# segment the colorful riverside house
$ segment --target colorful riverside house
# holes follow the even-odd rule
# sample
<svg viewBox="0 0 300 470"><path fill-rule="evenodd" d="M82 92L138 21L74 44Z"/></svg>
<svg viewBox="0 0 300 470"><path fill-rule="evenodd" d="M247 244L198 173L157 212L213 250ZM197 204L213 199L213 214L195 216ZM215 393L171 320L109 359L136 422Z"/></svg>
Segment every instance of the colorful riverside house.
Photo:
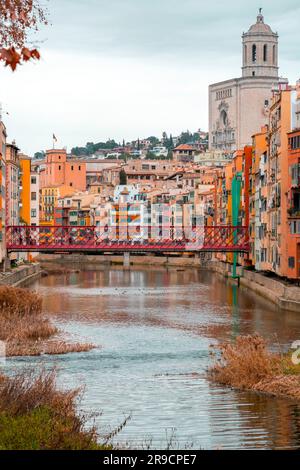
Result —
<svg viewBox="0 0 300 470"><path fill-rule="evenodd" d="M261 131L253 136L252 155L252 164L250 170L250 180L249 195L250 199L249 210L250 219L249 221L250 243L250 256L251 264L258 270L269 270L270 268L267 255L268 251L268 214L267 210L268 198L268 157L267 134L268 128L264 127Z"/></svg>
<svg viewBox="0 0 300 470"><path fill-rule="evenodd" d="M6 145L6 209L6 225L19 225L19 209L20 211L19 202L19 172L20 168L19 157L19 149L14 143Z"/></svg>
<svg viewBox="0 0 300 470"><path fill-rule="evenodd" d="M250 176L252 161L252 146L245 146L243 151L236 152L233 162L234 162L234 170L233 175L237 177L238 181L241 181L241 186L240 195L239 199L236 194L236 204L239 204L238 224L245 227L249 227L250 219ZM252 265L249 254L245 253L241 253L238 257L238 261L241 265L246 266Z"/></svg>
<svg viewBox="0 0 300 470"><path fill-rule="evenodd" d="M23 224L30 225L30 212L31 208L30 187L31 163L30 157L21 154L19 155L20 161L20 171L19 175L20 181L19 180L20 202L20 223ZM38 194L35 194L35 197L38 198Z"/></svg>
<svg viewBox="0 0 300 470"><path fill-rule="evenodd" d="M289 175L288 206L287 213L288 211L289 241L287 248L288 262L287 270L288 268L288 278L293 279L300 279L300 129L289 133L289 149L288 153ZM300 115L300 105L297 110Z"/></svg>
<svg viewBox="0 0 300 470"><path fill-rule="evenodd" d="M75 193L73 187L56 185L57 186L53 186L45 187L40 190L40 225L54 225L55 212L54 210L57 204L58 199L67 195L71 196Z"/></svg>
<svg viewBox="0 0 300 470"><path fill-rule="evenodd" d="M228 210L227 225L240 225L236 223L238 215L236 213L234 218L233 213L236 209L235 205L238 199L240 206L241 204L240 192L238 198L236 194L232 194L233 188L238 187L237 182L242 174L243 168L243 157L244 153L243 150L239 150L234 153L232 162L229 166L229 172L226 177L226 187L227 187L229 192L228 203ZM233 263L234 259L233 253L229 253L226 257L228 262ZM228 182L227 180L228 176Z"/></svg>
<svg viewBox="0 0 300 470"><path fill-rule="evenodd" d="M78 193L72 197L72 205L69 211L69 217L70 225L77 226L91 226L91 205L93 204L95 197L93 194L82 194Z"/></svg>
<svg viewBox="0 0 300 470"><path fill-rule="evenodd" d="M296 91L290 86L286 86L285 89L275 91L270 109L268 138L269 146L268 179L268 205L269 223L268 221L269 243L267 254L270 266L270 270L279 275L286 277L289 271L288 266L288 246L291 240L289 224L288 211L289 170L288 149L288 134L292 129L292 124L291 119L292 115L293 103L296 97Z"/></svg>
<svg viewBox="0 0 300 470"><path fill-rule="evenodd" d="M2 264L6 258L5 243L5 206L6 200L5 194L6 194L5 190L6 186L5 182L6 174L6 129L4 123L0 120L0 264Z"/></svg>
<svg viewBox="0 0 300 470"><path fill-rule="evenodd" d="M69 215L72 205L72 198L67 196L59 198L58 198L57 202L54 208L54 225L57 226L63 226L65 227L70 225Z"/></svg>
<svg viewBox="0 0 300 470"><path fill-rule="evenodd" d="M35 226L39 224L39 175L37 171L33 171L31 164L31 158L25 155L21 154L19 155L20 161L20 179L19 183L20 197L20 223L28 225Z"/></svg>

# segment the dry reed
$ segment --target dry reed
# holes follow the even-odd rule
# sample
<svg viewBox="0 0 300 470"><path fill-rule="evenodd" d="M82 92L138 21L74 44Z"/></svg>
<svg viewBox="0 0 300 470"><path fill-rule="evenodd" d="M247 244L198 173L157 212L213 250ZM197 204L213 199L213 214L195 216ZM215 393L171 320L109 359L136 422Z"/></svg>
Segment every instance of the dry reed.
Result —
<svg viewBox="0 0 300 470"><path fill-rule="evenodd" d="M253 390L279 396L300 399L300 374L290 375L287 365L288 357L283 355L273 354L267 350L266 341L258 335L252 336L239 336L234 344L222 344L219 348L221 354L221 358L209 371L210 377L216 382L239 389L246 390Z"/></svg>
<svg viewBox="0 0 300 470"><path fill-rule="evenodd" d="M94 346L90 344L69 344L63 341L55 341L51 339L60 332L42 313L42 299L36 293L23 289L8 287L0 287L0 340L6 342L6 354L8 357L15 356L38 356L42 354L65 354L73 352L82 352L91 350Z"/></svg>

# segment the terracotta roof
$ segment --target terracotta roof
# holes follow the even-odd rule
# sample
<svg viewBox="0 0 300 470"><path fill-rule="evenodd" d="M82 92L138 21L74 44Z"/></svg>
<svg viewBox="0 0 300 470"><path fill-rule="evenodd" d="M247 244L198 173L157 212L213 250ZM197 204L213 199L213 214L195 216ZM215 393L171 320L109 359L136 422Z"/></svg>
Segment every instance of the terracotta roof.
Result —
<svg viewBox="0 0 300 470"><path fill-rule="evenodd" d="M182 144L178 146L174 149L177 150L194 150L196 149L192 146L187 144Z"/></svg>

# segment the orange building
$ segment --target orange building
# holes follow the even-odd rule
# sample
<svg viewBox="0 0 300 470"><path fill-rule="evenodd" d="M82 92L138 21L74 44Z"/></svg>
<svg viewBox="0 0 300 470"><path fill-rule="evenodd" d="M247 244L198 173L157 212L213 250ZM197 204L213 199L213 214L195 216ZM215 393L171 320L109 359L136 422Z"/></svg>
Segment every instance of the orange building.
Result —
<svg viewBox="0 0 300 470"><path fill-rule="evenodd" d="M268 256L271 270L277 274L284 277L288 276L289 271L288 264L288 248L291 238L287 209L288 210L289 171L288 148L288 134L292 129L292 101L296 92L292 90L292 86L286 89L275 92L270 110L268 139L269 143L268 165L269 181L268 207L269 219L268 225L270 234Z"/></svg>
<svg viewBox="0 0 300 470"><path fill-rule="evenodd" d="M270 266L268 262L268 236L269 232L268 215L268 149L267 138L268 126L262 128L260 133L255 134L252 138L253 143L252 148L252 159L250 171L249 198L249 212L250 252L249 258L253 266L258 270L270 270Z"/></svg>
<svg viewBox="0 0 300 470"><path fill-rule="evenodd" d="M287 274L289 278L296 279L300 279L300 130L296 130L288 134L289 141L288 158L289 171L288 174L289 181L288 198L288 207L287 211L288 215L289 241L287 248L288 265L287 266Z"/></svg>
<svg viewBox="0 0 300 470"><path fill-rule="evenodd" d="M84 191L86 190L86 163L83 161L79 161L72 158L67 158L67 153L65 149L60 150L56 149L46 151L45 169L41 176L41 180L40 182L41 188L49 187L54 185L69 186L75 190Z"/></svg>

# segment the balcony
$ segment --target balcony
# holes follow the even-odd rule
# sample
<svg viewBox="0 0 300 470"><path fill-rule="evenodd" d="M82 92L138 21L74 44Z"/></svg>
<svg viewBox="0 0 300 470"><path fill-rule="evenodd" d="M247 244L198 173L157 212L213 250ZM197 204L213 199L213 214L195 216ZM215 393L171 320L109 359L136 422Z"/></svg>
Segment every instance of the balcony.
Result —
<svg viewBox="0 0 300 470"><path fill-rule="evenodd" d="M300 218L300 207L296 208L290 208L287 210L289 218Z"/></svg>

